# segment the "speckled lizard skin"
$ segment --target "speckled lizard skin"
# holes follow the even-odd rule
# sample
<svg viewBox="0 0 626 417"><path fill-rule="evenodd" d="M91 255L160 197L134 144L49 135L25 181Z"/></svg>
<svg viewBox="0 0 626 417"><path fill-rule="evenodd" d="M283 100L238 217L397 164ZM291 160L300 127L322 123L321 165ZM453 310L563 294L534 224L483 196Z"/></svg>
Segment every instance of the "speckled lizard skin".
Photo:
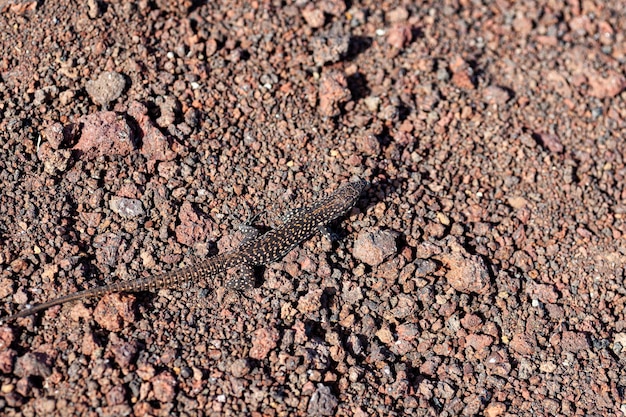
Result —
<svg viewBox="0 0 626 417"><path fill-rule="evenodd" d="M21 317L29 316L53 306L72 301L118 292L154 291L160 288L171 287L183 282L214 278L220 274L237 267L238 275L227 282L226 287L238 290L246 290L254 287L253 267L272 263L281 259L295 247L315 234L321 228L345 213L354 206L366 184L364 180L358 179L342 184L337 190L308 207L297 209L287 217L281 225L261 235L250 234L237 249L210 258L181 269L158 275L111 284L69 294L25 309L0 321L9 322Z"/></svg>

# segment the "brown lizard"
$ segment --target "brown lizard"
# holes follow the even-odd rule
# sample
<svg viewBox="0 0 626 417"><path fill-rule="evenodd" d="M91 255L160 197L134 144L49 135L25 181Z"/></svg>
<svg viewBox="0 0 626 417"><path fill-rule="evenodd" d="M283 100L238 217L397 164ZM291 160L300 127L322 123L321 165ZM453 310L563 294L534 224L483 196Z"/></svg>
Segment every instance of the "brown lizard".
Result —
<svg viewBox="0 0 626 417"><path fill-rule="evenodd" d="M19 318L31 315L53 306L72 301L118 292L154 291L161 288L174 286L183 282L214 278L220 274L235 268L239 269L238 276L229 280L226 285L229 288L242 291L254 287L253 267L270 264L281 259L295 247L316 234L318 230L345 213L354 206L367 182L360 178L343 184L332 193L309 206L298 209L289 214L281 225L261 235L256 232L248 231L248 235L237 249L217 255L184 268L162 274L115 283L73 293L25 309L0 321L9 322Z"/></svg>

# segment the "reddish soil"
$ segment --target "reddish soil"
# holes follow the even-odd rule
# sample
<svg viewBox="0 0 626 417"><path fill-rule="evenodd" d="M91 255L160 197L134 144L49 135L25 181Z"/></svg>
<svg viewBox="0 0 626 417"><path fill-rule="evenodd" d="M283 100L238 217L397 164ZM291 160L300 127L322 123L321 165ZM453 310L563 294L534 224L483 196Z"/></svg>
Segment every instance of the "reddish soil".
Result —
<svg viewBox="0 0 626 417"><path fill-rule="evenodd" d="M626 416L626 102L626 8L623 1L545 1L345 2L340 0L235 2L59 0L36 2L0 1L0 317L73 291L170 270L235 247L242 234L236 230L251 212L264 212L258 222L271 227L284 215L358 175L371 183L354 209L331 227L332 241L321 235L299 246L283 260L257 272L257 288L247 295L221 288L223 277L151 293L119 294L63 305L0 327L0 415L17 415L345 415Z"/></svg>

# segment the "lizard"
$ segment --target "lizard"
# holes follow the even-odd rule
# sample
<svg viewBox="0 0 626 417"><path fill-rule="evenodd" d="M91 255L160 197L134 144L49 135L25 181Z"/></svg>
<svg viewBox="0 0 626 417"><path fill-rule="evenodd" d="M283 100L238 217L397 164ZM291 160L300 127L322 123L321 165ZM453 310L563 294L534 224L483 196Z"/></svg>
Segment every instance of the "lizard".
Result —
<svg viewBox="0 0 626 417"><path fill-rule="evenodd" d="M302 242L306 241L331 222L344 214L354 206L368 182L360 178L344 183L331 193L309 206L296 209L286 216L282 224L261 235L257 228L250 227L241 243L236 249L219 254L185 267L157 275L153 275L105 285L72 293L26 308L19 312L0 320L2 324L40 312L54 306L73 301L102 296L110 293L127 292L155 291L160 288L171 287L184 282L215 278L222 273L238 268L239 274L226 282L226 287L234 290L243 291L253 288L255 283L253 268L275 262L281 259Z"/></svg>

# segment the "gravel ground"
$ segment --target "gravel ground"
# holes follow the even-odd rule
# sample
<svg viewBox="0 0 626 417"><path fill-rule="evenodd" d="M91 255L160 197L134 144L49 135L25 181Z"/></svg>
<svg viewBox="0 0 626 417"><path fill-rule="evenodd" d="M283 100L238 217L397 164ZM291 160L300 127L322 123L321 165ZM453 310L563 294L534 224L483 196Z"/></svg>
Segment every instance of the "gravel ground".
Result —
<svg viewBox="0 0 626 417"><path fill-rule="evenodd" d="M340 0L236 2L60 0L33 2L3 0L0 9L0 316L73 291L170 270L235 247L243 235L237 229L251 211L264 213L259 221L271 228L284 215L357 176L371 182L354 209L331 227L331 239L321 235L299 246L282 261L257 272L257 288L246 295L225 290L216 282L198 282L153 293L119 294L68 304L0 327L0 414L7 416L58 415L108 416L131 415L345 415L626 416L626 162L626 8L623 1L543 1L345 2Z"/></svg>

